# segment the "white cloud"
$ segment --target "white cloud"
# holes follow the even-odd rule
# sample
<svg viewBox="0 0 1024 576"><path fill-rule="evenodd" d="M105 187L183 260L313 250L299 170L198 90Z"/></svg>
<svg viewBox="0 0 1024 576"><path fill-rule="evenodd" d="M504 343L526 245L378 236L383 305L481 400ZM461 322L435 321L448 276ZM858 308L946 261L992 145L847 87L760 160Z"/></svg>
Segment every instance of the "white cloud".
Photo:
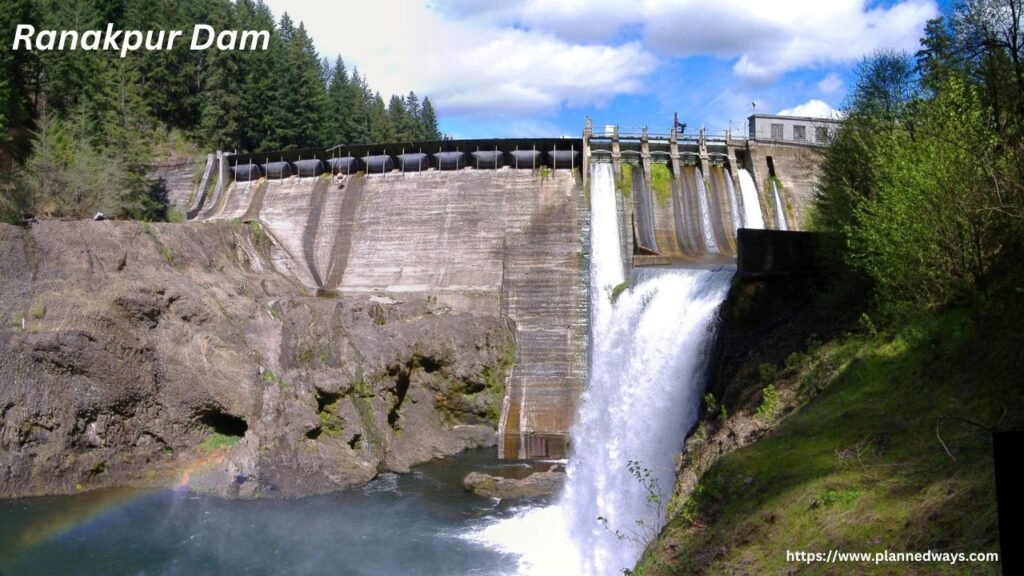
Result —
<svg viewBox="0 0 1024 576"><path fill-rule="evenodd" d="M864 10L864 2L856 0L834 0L823 6L818 2L801 0L787 3L773 14L762 4L756 4L761 17L747 29L750 34L766 34L773 39L768 43L762 43L757 50L743 49L733 71L743 77L756 80L770 80L793 69L854 60L882 48L890 48L911 50L916 47L925 22L939 13L932 0L910 0L888 7L882 7Z"/></svg>
<svg viewBox="0 0 1024 576"><path fill-rule="evenodd" d="M843 82L837 74L831 73L821 80L817 85L818 89L823 93L830 94L838 92L843 87Z"/></svg>
<svg viewBox="0 0 1024 576"><path fill-rule="evenodd" d="M840 111L833 108L824 101L816 99L812 99L804 103L791 108L784 109L778 112L779 115L818 118L839 118L843 115Z"/></svg>
<svg viewBox="0 0 1024 576"><path fill-rule="evenodd" d="M641 0L631 5L604 0L573 0L557 3L540 0L521 0L515 3L475 2L468 0L435 0L435 4L445 15L546 31L569 41L604 40L632 25L639 30L645 46L661 56L679 57L710 55L736 61L733 70L738 76L755 81L769 81L791 70L854 60L882 48L915 49L926 20L940 14L934 0L899 0L892 6L870 8L865 0L763 0L757 3L746 0Z"/></svg>
<svg viewBox="0 0 1024 576"><path fill-rule="evenodd" d="M466 19L498 26L514 26L549 33L569 42L595 43L609 40L624 26L637 21L637 16L632 6L619 0L522 0L515 2L501 2L473 0L434 0L428 5L450 19Z"/></svg>
<svg viewBox="0 0 1024 576"><path fill-rule="evenodd" d="M384 95L412 91L429 96L441 114L452 116L480 115L513 117L558 112L563 105L602 105L618 94L637 94L645 91L644 77L655 68L658 60L637 41L614 46L576 43L546 31L500 26L483 18L454 20L420 2L387 0L370 3L345 3L325 18L322 2L307 0L271 0L267 2L278 16L286 10L294 19L304 21L321 54L331 58L341 53L349 69L356 65L372 86Z"/></svg>
<svg viewBox="0 0 1024 576"><path fill-rule="evenodd" d="M516 2L480 2L476 0L382 0L371 3L343 3L326 10L319 0L268 0L276 15L286 12L305 23L323 56L342 54L351 70L354 64L382 94L415 92L429 96L444 117L495 118L555 117L567 106L586 105L602 106L618 95L655 92L649 77L666 59L708 54L732 65L733 76L744 80L747 87L766 84L791 71L851 62L880 48L915 49L926 19L939 14L934 0L897 0L890 6L873 6L866 0L764 0L756 3L743 0L637 0L633 4L614 0L520 0ZM822 95L835 94L843 90L841 78L830 73L817 84ZM697 76L688 81L687 90L699 92L708 79Z"/></svg>

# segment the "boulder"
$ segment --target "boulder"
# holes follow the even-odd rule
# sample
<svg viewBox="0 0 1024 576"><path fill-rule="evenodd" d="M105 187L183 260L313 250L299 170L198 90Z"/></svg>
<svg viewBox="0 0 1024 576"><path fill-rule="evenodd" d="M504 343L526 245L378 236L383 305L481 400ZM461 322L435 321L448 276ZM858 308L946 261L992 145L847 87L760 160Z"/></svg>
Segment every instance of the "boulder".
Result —
<svg viewBox="0 0 1024 576"><path fill-rule="evenodd" d="M470 491L482 496L501 499L549 497L555 495L564 483L566 476L564 472L549 471L534 473L523 479L512 479L476 472L472 472L466 476L463 483L466 490Z"/></svg>

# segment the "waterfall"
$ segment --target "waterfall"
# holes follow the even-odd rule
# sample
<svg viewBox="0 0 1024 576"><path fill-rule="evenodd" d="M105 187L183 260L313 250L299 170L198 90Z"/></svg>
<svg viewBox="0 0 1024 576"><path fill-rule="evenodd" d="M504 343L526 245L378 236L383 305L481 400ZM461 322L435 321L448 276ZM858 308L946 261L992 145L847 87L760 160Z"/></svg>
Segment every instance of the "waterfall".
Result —
<svg viewBox="0 0 1024 576"><path fill-rule="evenodd" d="M735 189L730 171L725 168L724 173L728 198L730 207L733 225L732 234L735 235L735 231L743 226L743 220L742 215L739 211L738 203Z"/></svg>
<svg viewBox="0 0 1024 576"><path fill-rule="evenodd" d="M764 229L765 227L763 216L755 184L749 172L745 169L741 168L738 173L744 208L744 227L754 229Z"/></svg>
<svg viewBox="0 0 1024 576"><path fill-rule="evenodd" d="M776 221L776 227L778 230L787 231L788 227L786 217L781 198L774 178L771 182L772 191L774 200Z"/></svg>
<svg viewBox="0 0 1024 576"><path fill-rule="evenodd" d="M610 291L624 279L611 165L595 162L591 174L591 372L572 433L573 452L567 467L568 481L561 497L549 507L523 509L511 517L488 525L466 537L519 557L518 574L612 576L634 566L642 551L641 544L617 538L613 530L643 540L656 534L665 518L649 503L646 488L631 475L626 465L632 460L649 470L666 504L674 486L674 461L689 428L694 424L706 376L707 360L717 308L726 295L732 270L690 270L645 268L635 274L635 283L612 303ZM640 520L648 529L637 527ZM597 517L606 518L606 527Z"/></svg>
<svg viewBox="0 0 1024 576"><path fill-rule="evenodd" d="M716 254L719 252L712 225L711 213L704 178L702 172L699 167L695 170L696 178L699 213L701 221L701 228L703 232L704 243L706 252Z"/></svg>

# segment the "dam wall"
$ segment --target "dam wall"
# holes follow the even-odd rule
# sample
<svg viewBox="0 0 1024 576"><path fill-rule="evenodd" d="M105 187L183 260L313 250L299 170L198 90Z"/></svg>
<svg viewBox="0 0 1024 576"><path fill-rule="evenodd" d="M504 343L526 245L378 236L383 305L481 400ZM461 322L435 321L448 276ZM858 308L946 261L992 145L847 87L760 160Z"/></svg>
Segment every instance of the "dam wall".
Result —
<svg viewBox="0 0 1024 576"><path fill-rule="evenodd" d="M630 254L633 265L717 265L734 263L737 252L737 231L743 227L798 231L806 228L818 178L822 147L722 137L707 137L703 131L697 134L650 134L646 129L638 133L621 133L616 126L607 126L604 133L594 134L589 120L584 132L584 163L611 162L621 192L631 209L622 214L624 225L632 229Z"/></svg>
<svg viewBox="0 0 1024 576"><path fill-rule="evenodd" d="M565 455L566 441L586 375L587 300L585 266L588 212L578 171L558 168L516 169L508 166L498 169L436 170L331 176L265 178L226 183L198 220L259 222L272 243L271 257L277 270L293 276L317 294L364 297L369 306L388 306L390 302L424 301L437 315L455 311L505 319L516 340L515 362L508 381L500 428L500 455L509 458L559 457Z"/></svg>
<svg viewBox="0 0 1024 576"><path fill-rule="evenodd" d="M515 337L516 349L499 422L499 456L506 458L562 457L567 453L567 437L587 375L589 214L586 179L591 162L611 162L616 179L616 203L627 278L636 266L680 265L697 268L735 266L740 228L802 229L817 177L818 151L798 146L677 134L593 134L589 124L582 139L520 139L393 143L241 155L211 154L189 216L199 220L258 222L266 235L274 268L294 278L318 295L364 298L370 311L401 302L421 301L439 315L453 311L502 318ZM772 235L746 235L747 253L756 256L759 241Z"/></svg>
<svg viewBox="0 0 1024 576"><path fill-rule="evenodd" d="M157 196L164 200L167 205L174 207L184 214L193 200L194 191L196 187L194 181L196 169L196 161L192 159L184 159L155 164L147 166L146 175L151 181Z"/></svg>
<svg viewBox="0 0 1024 576"><path fill-rule="evenodd" d="M781 192L791 230L802 230L808 227L809 209L813 202L815 191L819 176L822 148L815 147L751 141L746 148L746 159L745 166L751 173L765 201L764 194L770 194L770 190L765 192L765 184L771 176L776 177L782 186ZM766 222L772 222L771 228L776 228L774 215L766 214Z"/></svg>

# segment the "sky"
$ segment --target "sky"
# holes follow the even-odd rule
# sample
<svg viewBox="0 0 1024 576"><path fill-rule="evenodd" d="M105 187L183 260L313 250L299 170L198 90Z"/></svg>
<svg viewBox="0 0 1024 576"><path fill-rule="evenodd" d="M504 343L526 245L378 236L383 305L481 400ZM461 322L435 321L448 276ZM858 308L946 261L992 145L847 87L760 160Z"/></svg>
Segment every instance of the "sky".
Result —
<svg viewBox="0 0 1024 576"><path fill-rule="evenodd" d="M454 138L579 136L588 115L599 131L606 123L663 134L671 128L675 112L691 133L703 125L709 133L746 132L746 118L753 112L829 117L842 107L854 82L857 63L879 49L917 51L926 21L948 8L934 0L521 0L506 2L478 0L383 0L337 3L326 11L322 0L265 0L278 18L285 12L305 24L320 54L332 60L340 53L350 72L355 66L384 97L415 91L420 98L428 95L440 115L440 129Z"/></svg>

